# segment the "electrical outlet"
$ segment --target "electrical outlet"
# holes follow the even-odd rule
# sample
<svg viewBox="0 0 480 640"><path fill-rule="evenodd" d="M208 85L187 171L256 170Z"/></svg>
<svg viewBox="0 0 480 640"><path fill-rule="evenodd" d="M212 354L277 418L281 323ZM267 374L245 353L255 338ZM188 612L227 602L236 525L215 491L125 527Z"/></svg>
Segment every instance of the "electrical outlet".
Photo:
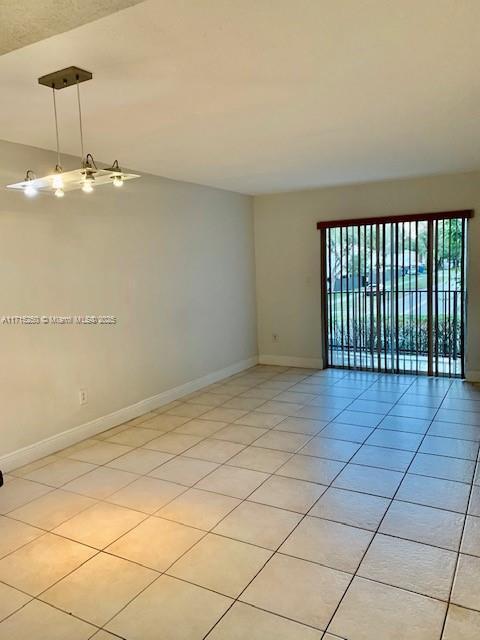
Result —
<svg viewBox="0 0 480 640"><path fill-rule="evenodd" d="M79 399L80 405L84 405L87 404L88 399L87 396L87 391L84 389L80 389L79 392Z"/></svg>
<svg viewBox="0 0 480 640"><path fill-rule="evenodd" d="M279 335L275 333L273 333L272 336L272 342L277 343L279 342Z"/></svg>

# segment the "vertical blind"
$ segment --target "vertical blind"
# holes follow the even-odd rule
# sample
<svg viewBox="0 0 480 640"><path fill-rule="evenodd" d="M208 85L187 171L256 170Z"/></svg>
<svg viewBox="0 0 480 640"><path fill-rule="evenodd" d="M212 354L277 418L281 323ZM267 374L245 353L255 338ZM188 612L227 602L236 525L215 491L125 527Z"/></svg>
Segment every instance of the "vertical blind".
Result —
<svg viewBox="0 0 480 640"><path fill-rule="evenodd" d="M322 311L324 351L327 366L401 373L424 373L429 375L464 376L465 319L466 315L466 259L467 221L473 211L459 211L436 214L421 214L402 217L323 222L317 224L321 232L322 278Z"/></svg>

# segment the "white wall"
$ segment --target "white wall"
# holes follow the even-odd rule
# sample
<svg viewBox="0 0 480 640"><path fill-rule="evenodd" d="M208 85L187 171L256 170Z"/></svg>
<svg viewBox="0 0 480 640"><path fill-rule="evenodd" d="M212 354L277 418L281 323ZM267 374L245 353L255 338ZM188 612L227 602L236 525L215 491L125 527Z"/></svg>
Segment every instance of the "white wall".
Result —
<svg viewBox="0 0 480 640"><path fill-rule="evenodd" d="M254 198L259 352L262 362L322 366L319 233L316 229L316 222L322 220L467 209L477 209L477 215L469 224L468 322L467 333L466 369L471 378L480 379L480 220L480 172L403 180L390 181L260 196ZM272 342L272 333L279 334L279 343Z"/></svg>
<svg viewBox="0 0 480 640"><path fill-rule="evenodd" d="M30 200L19 194L0 189L0 316L28 314L46 315L109 314L118 316L117 326L0 326L0 456L95 419L205 375L244 361L257 354L252 199L246 196L145 175L117 190L105 185L89 196L80 191L69 193L61 200L42 194ZM0 185L22 179L28 167L43 175L56 163L53 155L42 150L0 142ZM79 405L79 388L87 389L88 404ZM76 168L73 160L67 158L65 169Z"/></svg>

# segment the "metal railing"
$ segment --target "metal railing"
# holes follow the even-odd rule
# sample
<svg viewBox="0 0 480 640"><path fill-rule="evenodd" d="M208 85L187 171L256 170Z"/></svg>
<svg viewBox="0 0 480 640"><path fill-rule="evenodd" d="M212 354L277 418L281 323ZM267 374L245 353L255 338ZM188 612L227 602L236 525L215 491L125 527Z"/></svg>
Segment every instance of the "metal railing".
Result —
<svg viewBox="0 0 480 640"><path fill-rule="evenodd" d="M348 293L333 291L327 293L330 299L331 319L329 330L329 341L331 348L370 352L398 350L401 354L428 355L428 291L424 289L395 292L388 290L379 290L362 288ZM459 312L461 308L462 292L451 289L437 292L438 302L438 310L433 317L433 326L434 342L437 346L436 352L437 356L457 358L461 356L461 319ZM343 313L341 307L346 308L346 298L349 297L349 315L347 319ZM381 308L384 313L378 314L377 295L381 298Z"/></svg>

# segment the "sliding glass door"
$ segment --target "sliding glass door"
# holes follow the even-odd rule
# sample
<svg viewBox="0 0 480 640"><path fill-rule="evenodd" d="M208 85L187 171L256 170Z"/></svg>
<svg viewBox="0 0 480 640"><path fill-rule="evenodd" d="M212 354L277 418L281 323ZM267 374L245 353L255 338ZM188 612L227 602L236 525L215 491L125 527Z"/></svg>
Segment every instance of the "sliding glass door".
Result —
<svg viewBox="0 0 480 640"><path fill-rule="evenodd" d="M424 373L431 375L464 376L464 358L466 299L465 285L467 221L473 212L463 211L450 213L323 223L317 225L321 232L322 270L322 315L325 353L328 366L390 372Z"/></svg>

